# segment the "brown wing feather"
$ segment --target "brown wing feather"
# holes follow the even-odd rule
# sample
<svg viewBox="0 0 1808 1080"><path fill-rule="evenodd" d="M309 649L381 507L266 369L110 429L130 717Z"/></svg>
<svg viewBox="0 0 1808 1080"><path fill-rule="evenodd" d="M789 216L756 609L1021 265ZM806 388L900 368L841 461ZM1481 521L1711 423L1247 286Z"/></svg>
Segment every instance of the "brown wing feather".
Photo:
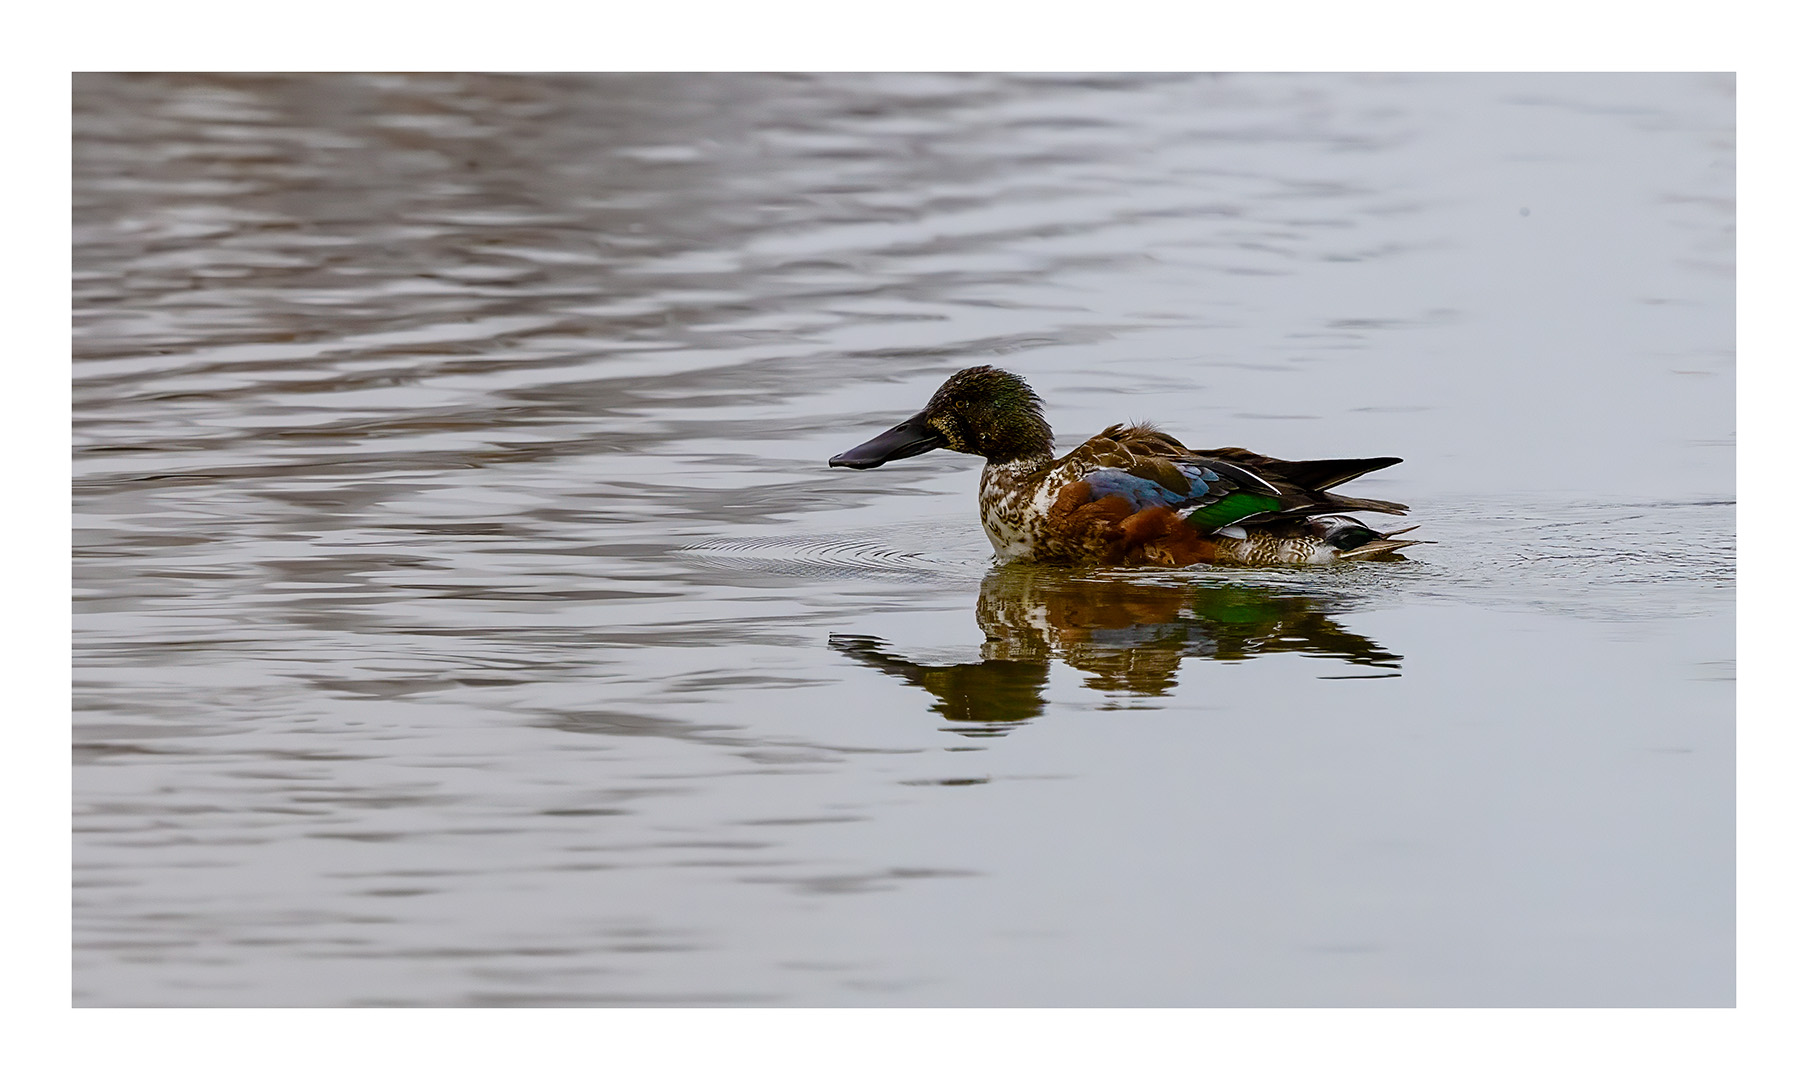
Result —
<svg viewBox="0 0 1808 1080"><path fill-rule="evenodd" d="M1081 460L1094 467L1122 469L1178 492L1186 492L1191 485L1173 464L1178 459L1210 459L1254 473L1240 480L1233 475L1226 479L1260 491L1264 483L1282 498L1281 509L1246 519L1251 524L1313 514L1360 511L1400 515L1409 512L1404 503L1334 494L1326 490L1365 474L1401 462L1401 458L1319 459L1295 461L1261 455L1237 446L1209 450L1190 450L1175 438L1145 423L1112 425L1071 452L1066 460Z"/></svg>

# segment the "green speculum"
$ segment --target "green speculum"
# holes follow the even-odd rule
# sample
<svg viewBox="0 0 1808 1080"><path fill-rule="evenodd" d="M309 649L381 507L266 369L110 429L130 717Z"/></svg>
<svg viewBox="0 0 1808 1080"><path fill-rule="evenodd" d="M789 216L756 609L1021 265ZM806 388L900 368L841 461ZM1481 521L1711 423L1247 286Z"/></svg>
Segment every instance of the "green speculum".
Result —
<svg viewBox="0 0 1808 1080"><path fill-rule="evenodd" d="M1281 500L1273 496L1244 492L1233 492L1217 502L1199 509L1187 516L1186 521L1203 531L1210 532L1256 514L1278 510L1281 506Z"/></svg>

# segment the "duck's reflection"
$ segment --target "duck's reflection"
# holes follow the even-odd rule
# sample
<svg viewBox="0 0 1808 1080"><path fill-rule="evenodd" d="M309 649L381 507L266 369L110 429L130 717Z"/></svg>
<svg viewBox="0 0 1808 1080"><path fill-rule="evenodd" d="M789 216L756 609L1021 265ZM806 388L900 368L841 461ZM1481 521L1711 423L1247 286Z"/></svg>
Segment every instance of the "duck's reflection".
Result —
<svg viewBox="0 0 1808 1080"><path fill-rule="evenodd" d="M1332 619L1337 601L1266 585L1087 574L1031 567L1004 567L989 574L982 586L975 614L987 637L978 663L920 664L890 650L885 642L870 636L832 635L828 641L837 651L930 692L934 711L958 723L984 726L960 729L969 734L1003 734L1010 725L1042 714L1051 661L1058 660L1086 675L1085 685L1102 691L1159 696L1177 685L1182 658L1241 661L1267 654L1295 652L1366 666L1385 676L1403 659Z"/></svg>

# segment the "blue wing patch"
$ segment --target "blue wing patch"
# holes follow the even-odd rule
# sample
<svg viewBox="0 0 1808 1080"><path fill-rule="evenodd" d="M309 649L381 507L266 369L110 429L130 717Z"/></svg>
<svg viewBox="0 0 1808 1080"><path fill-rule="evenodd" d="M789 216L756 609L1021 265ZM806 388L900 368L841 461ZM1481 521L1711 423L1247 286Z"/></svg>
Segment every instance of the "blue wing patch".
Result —
<svg viewBox="0 0 1808 1080"><path fill-rule="evenodd" d="M1201 465L1189 463L1174 463L1175 469L1189 485L1189 490L1182 492L1151 479L1145 478L1120 469L1103 469L1087 474L1093 500L1115 495L1123 496L1138 510L1157 505L1176 506L1209 497L1212 485L1220 482L1220 475Z"/></svg>

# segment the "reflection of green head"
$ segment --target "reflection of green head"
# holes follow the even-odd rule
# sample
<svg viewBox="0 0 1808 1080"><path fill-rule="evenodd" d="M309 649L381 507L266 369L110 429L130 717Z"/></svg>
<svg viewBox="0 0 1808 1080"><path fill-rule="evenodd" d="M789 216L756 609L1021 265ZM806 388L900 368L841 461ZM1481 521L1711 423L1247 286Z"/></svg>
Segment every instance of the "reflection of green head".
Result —
<svg viewBox="0 0 1808 1080"><path fill-rule="evenodd" d="M1042 692L1048 677L1048 664L1026 661L987 660L977 663L924 668L922 684L936 699L933 710L955 722L992 723L1015 723L1041 715L1046 705Z"/></svg>
<svg viewBox="0 0 1808 1080"><path fill-rule="evenodd" d="M852 635L832 635L828 642L833 649L928 691L934 699L932 711L959 723L1017 723L1040 715L1047 704L1041 694L1048 677L1047 661L987 659L976 663L945 665L921 665L885 650L877 638Z"/></svg>

